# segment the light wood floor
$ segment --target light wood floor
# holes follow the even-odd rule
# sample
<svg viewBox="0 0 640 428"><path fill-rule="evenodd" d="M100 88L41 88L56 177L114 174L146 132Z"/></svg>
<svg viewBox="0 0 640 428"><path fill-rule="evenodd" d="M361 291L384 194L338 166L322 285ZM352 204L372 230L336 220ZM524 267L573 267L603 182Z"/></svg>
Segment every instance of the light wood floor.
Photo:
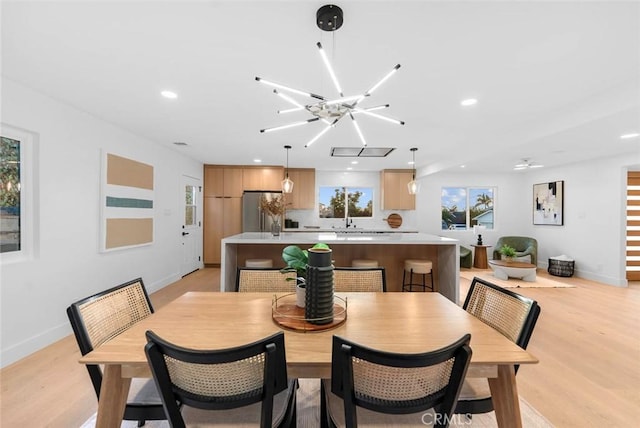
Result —
<svg viewBox="0 0 640 428"><path fill-rule="evenodd" d="M618 288L576 278L552 278L574 284L575 288L531 288L515 290L537 300L541 306L542 312L528 349L540 359L540 364L521 367L517 379L520 394L557 427L635 426L640 419L640 285L634 282L629 288ZM96 411L96 399L85 368L77 362L80 356L75 340L71 335L0 371L0 427L78 427ZM203 269L151 295L152 303L156 309L187 291L219 291L219 269ZM470 282L461 278L461 295L465 295ZM540 270L539 275L548 275Z"/></svg>

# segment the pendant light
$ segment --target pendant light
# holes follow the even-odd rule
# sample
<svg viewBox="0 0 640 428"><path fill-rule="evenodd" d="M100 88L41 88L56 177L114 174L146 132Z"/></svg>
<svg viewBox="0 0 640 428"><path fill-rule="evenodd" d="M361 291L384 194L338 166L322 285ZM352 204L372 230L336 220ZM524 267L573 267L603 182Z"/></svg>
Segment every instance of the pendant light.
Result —
<svg viewBox="0 0 640 428"><path fill-rule="evenodd" d="M284 193L292 193L293 189L294 183L289 177L288 168L288 157L289 149L291 149L291 145L285 145L284 147L287 151L287 156L285 174L285 179L281 181L282 187L283 194Z"/></svg>
<svg viewBox="0 0 640 428"><path fill-rule="evenodd" d="M419 191L420 186L419 184L415 179L416 174L415 159L415 153L418 149L414 147L409 150L413 153L413 170L412 179L407 185L408 190L409 194L416 195Z"/></svg>

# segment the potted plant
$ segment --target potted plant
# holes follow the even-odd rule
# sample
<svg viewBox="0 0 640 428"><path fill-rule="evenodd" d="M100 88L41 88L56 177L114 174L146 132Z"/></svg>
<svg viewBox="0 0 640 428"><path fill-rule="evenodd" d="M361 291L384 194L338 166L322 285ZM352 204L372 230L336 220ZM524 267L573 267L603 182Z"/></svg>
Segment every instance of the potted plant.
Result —
<svg viewBox="0 0 640 428"><path fill-rule="evenodd" d="M300 307L305 307L306 281L306 272L308 261L308 252L295 245L291 245L284 248L282 254L283 261L286 263L286 267L281 269L280 272L284 273L291 272L296 272L296 304ZM317 243L311 249L321 249L328 250L330 249L328 245L323 243ZM287 278L287 280L292 280L292 278Z"/></svg>
<svg viewBox="0 0 640 428"><path fill-rule="evenodd" d="M508 261L513 261L514 257L516 256L516 252L515 248L512 247L505 244L499 250L500 253L503 257L505 259Z"/></svg>
<svg viewBox="0 0 640 428"><path fill-rule="evenodd" d="M292 272L296 272L297 282L304 284L306 280L306 269L308 262L308 250L303 250L299 247L295 245L291 245L284 248L282 254L282 260L286 263L286 267L281 269L281 273ZM317 243L311 249L331 249L328 245L324 243Z"/></svg>

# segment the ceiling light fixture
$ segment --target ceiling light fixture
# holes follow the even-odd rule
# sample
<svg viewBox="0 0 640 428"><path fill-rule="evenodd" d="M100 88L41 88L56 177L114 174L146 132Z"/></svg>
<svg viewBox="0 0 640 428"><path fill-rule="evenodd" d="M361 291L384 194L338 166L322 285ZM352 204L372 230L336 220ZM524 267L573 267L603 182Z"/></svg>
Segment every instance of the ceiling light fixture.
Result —
<svg viewBox="0 0 640 428"><path fill-rule="evenodd" d="M319 41L317 45L322 60L332 81L338 95L335 99L294 88L255 76L256 81L275 88L273 92L294 107L278 111L279 114L283 114L306 110L313 116L311 119L293 122L289 124L268 128L261 129L260 133L264 133L304 125L321 120L326 125L322 130L306 143L305 147L309 147L323 135L336 125L342 118L349 117L363 146L367 146L367 142L361 128L358 123L355 116L359 114L363 114L400 125L405 125L403 121L375 113L373 111L388 108L390 104L386 104L370 107L358 107L359 103L366 99L400 68L399 63L381 79L374 84L371 88L360 94L345 96L330 60ZM316 15L318 27L323 30L332 32L340 28L343 22L343 11L336 5L326 5L319 8ZM313 104L305 104L297 101L291 97L278 91L277 89L316 100Z"/></svg>
<svg viewBox="0 0 640 428"><path fill-rule="evenodd" d="M163 90L162 92L161 90L161 95L166 98L171 99L175 99L179 96L176 93L168 90Z"/></svg>
<svg viewBox="0 0 640 428"><path fill-rule="evenodd" d="M463 100L460 102L461 106L472 106L478 103L478 100L474 98L471 98Z"/></svg>
<svg viewBox="0 0 640 428"><path fill-rule="evenodd" d="M414 195L418 193L420 187L419 183L415 180L416 173L415 160L415 152L419 149L414 147L410 149L413 155L413 160L412 162L413 166L412 179L407 185L408 190L409 194Z"/></svg>
<svg viewBox="0 0 640 428"><path fill-rule="evenodd" d="M294 185L294 183L289 177L288 155L291 148L291 146L289 145L285 145L284 147L286 150L287 155L286 160L285 178L281 181L282 189L283 193L292 193Z"/></svg>
<svg viewBox="0 0 640 428"><path fill-rule="evenodd" d="M535 168L540 168L544 166L533 162L531 161L527 158L523 158L521 163L515 165L513 169L516 170L521 170Z"/></svg>
<svg viewBox="0 0 640 428"><path fill-rule="evenodd" d="M629 139L636 138L640 136L640 133L628 133L630 134L625 134L620 136L620 139Z"/></svg>

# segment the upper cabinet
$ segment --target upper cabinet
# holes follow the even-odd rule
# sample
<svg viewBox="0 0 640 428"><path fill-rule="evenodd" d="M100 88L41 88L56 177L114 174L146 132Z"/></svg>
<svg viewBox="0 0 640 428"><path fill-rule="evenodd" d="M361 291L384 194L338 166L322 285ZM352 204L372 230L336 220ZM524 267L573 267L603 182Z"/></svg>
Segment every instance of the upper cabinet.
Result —
<svg viewBox="0 0 640 428"><path fill-rule="evenodd" d="M280 166L258 167L260 166L253 167L243 167L242 172L242 181L244 190L253 191L277 191L281 190L281 183L284 177L284 168Z"/></svg>
<svg viewBox="0 0 640 428"><path fill-rule="evenodd" d="M209 165L205 165L204 170L204 197L241 197L243 192L243 169L239 167L233 167Z"/></svg>
<svg viewBox="0 0 640 428"><path fill-rule="evenodd" d="M293 192L289 194L285 194L285 203L287 203L287 209L315 209L315 169L291 168L289 170L289 178L294 182Z"/></svg>
<svg viewBox="0 0 640 428"><path fill-rule="evenodd" d="M385 170L381 171L381 210L400 209L415 210L415 195L409 194L407 184L412 180L413 174L413 170L406 170Z"/></svg>

